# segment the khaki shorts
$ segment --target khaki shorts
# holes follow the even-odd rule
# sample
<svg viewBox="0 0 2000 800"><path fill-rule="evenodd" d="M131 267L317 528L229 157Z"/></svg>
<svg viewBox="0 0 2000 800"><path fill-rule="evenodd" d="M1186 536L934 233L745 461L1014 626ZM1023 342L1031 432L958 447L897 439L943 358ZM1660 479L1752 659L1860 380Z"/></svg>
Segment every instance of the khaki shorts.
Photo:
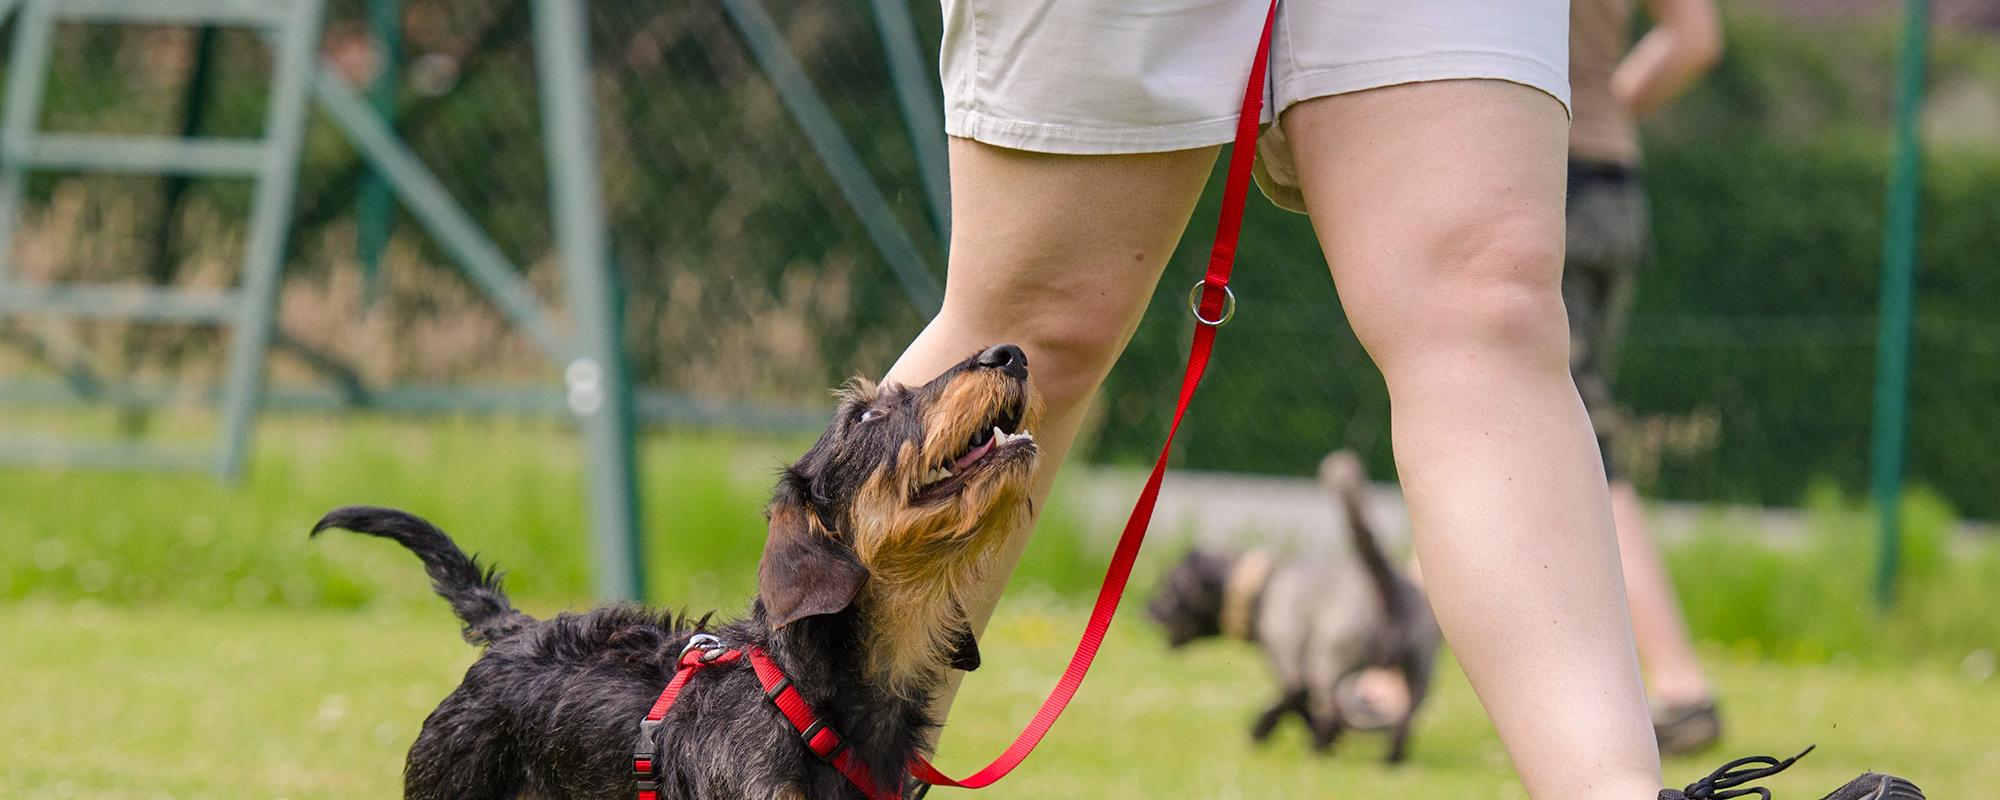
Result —
<svg viewBox="0 0 2000 800"><path fill-rule="evenodd" d="M1598 437L1607 472L1614 478L1622 476L1619 436L1624 435L1628 416L1612 396L1613 373L1639 273L1650 257L1649 217L1644 189L1631 167L1571 161L1567 201L1566 256L1561 285L1571 331L1570 367Z"/></svg>
<svg viewBox="0 0 2000 800"><path fill-rule="evenodd" d="M948 134L1007 148L1062 154L1115 154L1180 150L1231 142L1249 67L1267 7L1263 0L943 0L944 28L941 62ZM1453 79L1498 79L1540 89L1568 106L1568 3L1564 0L1288 0L1280 5L1267 77L1265 123L1302 100L1406 83ZM1261 141L1258 177L1267 195L1282 206L1303 211L1287 144L1274 126Z"/></svg>

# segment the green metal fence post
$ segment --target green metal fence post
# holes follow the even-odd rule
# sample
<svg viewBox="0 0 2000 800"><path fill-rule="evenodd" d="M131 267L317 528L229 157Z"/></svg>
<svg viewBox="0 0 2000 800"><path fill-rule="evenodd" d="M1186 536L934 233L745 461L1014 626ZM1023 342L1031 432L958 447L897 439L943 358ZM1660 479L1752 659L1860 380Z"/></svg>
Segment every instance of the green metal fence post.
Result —
<svg viewBox="0 0 2000 800"><path fill-rule="evenodd" d="M357 191L358 254L364 274L364 296L371 301L379 290L382 258L393 230L395 205L389 187L371 166L362 176ZM368 94L371 103L379 115L392 127L396 124L398 106L397 93L402 45L401 24L402 0L368 0L368 23L371 37L379 49L379 68Z"/></svg>
<svg viewBox="0 0 2000 800"><path fill-rule="evenodd" d="M605 227L584 0L535 0L536 52L556 233L564 264L577 355L565 367L570 410L581 420L598 594L608 599L643 600L645 590L631 391L625 363L616 293L608 263L609 244Z"/></svg>
<svg viewBox="0 0 2000 800"><path fill-rule="evenodd" d="M275 66L267 108L264 151L245 242L244 275L240 278L242 299L228 350L228 370L220 403L222 438L216 466L217 473L231 479L240 478L245 469L269 344L275 322L282 271L286 255L307 120L307 107L324 21L323 0L295 0L273 56Z"/></svg>
<svg viewBox="0 0 2000 800"><path fill-rule="evenodd" d="M1900 548L1900 502L1906 448L1917 219L1921 181L1921 153L1916 122L1921 106L1927 54L1928 0L1909 0L1895 112L1895 147L1885 222L1871 462L1872 496L1878 512L1879 535L1876 592L1878 603L1885 608L1893 603Z"/></svg>
<svg viewBox="0 0 2000 800"><path fill-rule="evenodd" d="M942 117L942 100L932 81L937 72L936 65L922 56L907 0L871 0L878 30L882 40L892 80L924 188L932 220L942 245L948 247L950 224L946 138Z"/></svg>
<svg viewBox="0 0 2000 800"><path fill-rule="evenodd" d="M53 36L52 9L48 2L30 2L25 5L18 19L14 20L14 34L5 94L4 120L0 120L0 290L5 290L13 278L11 267L12 244L26 176L20 154L39 125L45 98L48 65L52 56Z"/></svg>

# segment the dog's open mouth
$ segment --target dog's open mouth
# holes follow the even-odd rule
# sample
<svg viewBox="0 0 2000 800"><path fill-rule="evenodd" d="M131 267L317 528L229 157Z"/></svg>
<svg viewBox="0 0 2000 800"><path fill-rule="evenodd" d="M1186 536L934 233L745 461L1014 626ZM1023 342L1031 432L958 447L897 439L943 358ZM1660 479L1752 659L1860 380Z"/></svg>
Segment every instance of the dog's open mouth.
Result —
<svg viewBox="0 0 2000 800"><path fill-rule="evenodd" d="M978 426L953 456L929 469L915 493L916 500L933 499L951 494L963 487L971 476L978 474L991 465L1010 460L1011 456L1033 452L1036 446L1032 434L1021 429L1024 402L1020 399L1013 399L996 409Z"/></svg>

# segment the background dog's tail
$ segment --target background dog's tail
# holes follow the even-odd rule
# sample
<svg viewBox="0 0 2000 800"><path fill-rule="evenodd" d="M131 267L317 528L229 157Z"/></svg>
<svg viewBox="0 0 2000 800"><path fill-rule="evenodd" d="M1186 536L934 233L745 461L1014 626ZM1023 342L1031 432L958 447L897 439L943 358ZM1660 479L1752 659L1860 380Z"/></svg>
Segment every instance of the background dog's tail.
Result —
<svg viewBox="0 0 2000 800"><path fill-rule="evenodd" d="M394 509L351 505L331 511L316 524L311 533L315 536L327 529L337 528L394 540L414 552L423 563L436 592L448 601L464 624L463 637L475 644L487 644L515 633L533 622L531 617L513 608L500 587L500 576L490 567L482 568L474 557L467 555L445 533L427 521L412 514Z"/></svg>
<svg viewBox="0 0 2000 800"><path fill-rule="evenodd" d="M1377 540L1365 512L1369 484L1365 466L1356 454L1346 449L1331 454L1323 461L1320 472L1321 481L1335 496L1345 512L1353 548L1369 575L1389 613L1393 615L1399 613L1402 603L1397 574Z"/></svg>

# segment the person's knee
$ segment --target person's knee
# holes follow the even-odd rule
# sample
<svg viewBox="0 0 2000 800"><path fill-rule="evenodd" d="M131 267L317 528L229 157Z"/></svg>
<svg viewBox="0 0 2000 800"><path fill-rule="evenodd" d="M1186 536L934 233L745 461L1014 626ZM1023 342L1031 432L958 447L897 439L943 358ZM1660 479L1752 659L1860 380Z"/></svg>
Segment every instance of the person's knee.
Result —
<svg viewBox="0 0 2000 800"><path fill-rule="evenodd" d="M1560 287L1562 250L1561 219L1525 213L1495 213L1454 225L1437 226L1410 249L1410 262L1386 267L1410 272L1393 277L1386 304L1356 319L1356 331L1391 379L1403 367L1419 368L1438 359L1462 360L1470 354L1482 359L1498 359L1510 364L1568 372L1568 327Z"/></svg>
<svg viewBox="0 0 2000 800"><path fill-rule="evenodd" d="M980 298L949 299L943 314L976 330L985 330L1025 348L1036 386L1050 405L1059 409L1084 401L1093 392L1123 350L1144 307L1144 295L1129 299L1114 291L1097 291L1085 286L1016 285L997 292L982 292Z"/></svg>

